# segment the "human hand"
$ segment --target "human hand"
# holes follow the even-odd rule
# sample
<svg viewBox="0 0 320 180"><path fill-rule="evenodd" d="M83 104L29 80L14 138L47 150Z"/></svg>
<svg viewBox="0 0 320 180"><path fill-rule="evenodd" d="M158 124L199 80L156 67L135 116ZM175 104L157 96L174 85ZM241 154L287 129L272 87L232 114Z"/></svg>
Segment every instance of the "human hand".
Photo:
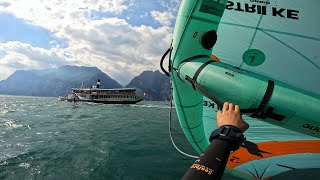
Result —
<svg viewBox="0 0 320 180"><path fill-rule="evenodd" d="M227 125L231 125L236 127L240 129L243 133L244 132L249 128L249 124L247 123L242 119L239 105L235 105L231 103L225 102L223 106L223 111L218 111L217 116L217 124L218 128L221 126Z"/></svg>

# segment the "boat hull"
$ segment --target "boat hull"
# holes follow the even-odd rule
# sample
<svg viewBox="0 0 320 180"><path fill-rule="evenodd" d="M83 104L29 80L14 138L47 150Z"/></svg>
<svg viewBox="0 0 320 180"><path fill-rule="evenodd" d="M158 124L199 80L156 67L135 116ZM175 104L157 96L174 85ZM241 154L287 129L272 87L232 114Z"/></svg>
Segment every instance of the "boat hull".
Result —
<svg viewBox="0 0 320 180"><path fill-rule="evenodd" d="M129 100L100 100L98 99L94 100L96 99L90 100L85 100L81 99L83 100L79 100L75 102L88 102L95 103L110 104L135 104L142 101L142 99L133 100L127 101ZM71 99L67 99L67 101L73 102L73 100Z"/></svg>

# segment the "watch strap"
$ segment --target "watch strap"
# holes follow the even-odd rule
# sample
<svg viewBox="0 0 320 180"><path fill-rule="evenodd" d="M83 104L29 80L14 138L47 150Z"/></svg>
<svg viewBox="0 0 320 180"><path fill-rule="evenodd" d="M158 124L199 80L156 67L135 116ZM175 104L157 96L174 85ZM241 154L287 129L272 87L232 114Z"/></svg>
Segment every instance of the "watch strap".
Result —
<svg viewBox="0 0 320 180"><path fill-rule="evenodd" d="M243 144L246 140L246 139L239 128L236 127L231 125L225 125L227 126L222 126L217 129L211 133L211 135L209 139L210 143L213 140L218 138L218 139L227 141L231 143L231 150L233 151L239 148L241 144Z"/></svg>

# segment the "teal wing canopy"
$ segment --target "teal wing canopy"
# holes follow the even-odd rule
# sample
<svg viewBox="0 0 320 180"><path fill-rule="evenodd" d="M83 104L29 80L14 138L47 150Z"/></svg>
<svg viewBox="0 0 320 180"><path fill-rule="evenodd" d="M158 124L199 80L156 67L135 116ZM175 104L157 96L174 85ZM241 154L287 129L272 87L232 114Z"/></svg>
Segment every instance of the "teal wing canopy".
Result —
<svg viewBox="0 0 320 180"><path fill-rule="evenodd" d="M320 85L319 81L320 73L320 22L318 19L320 2L316 0L287 0L265 1L256 1L261 3L250 3L253 1L233 0L227 2L226 7L218 28L218 40L216 44L213 48L213 53L223 62L247 70L259 73L286 83L291 85L314 93L319 95ZM256 57L252 62L250 58L250 50L257 53Z"/></svg>
<svg viewBox="0 0 320 180"><path fill-rule="evenodd" d="M216 127L215 121L217 109L225 100L240 105L242 109L253 109L255 110L244 114L243 118L250 124L250 128L245 133L248 140L244 146L231 154L227 164L226 172L245 179L263 179L287 177L296 177L298 170L310 173L316 177L320 171L320 85L319 81L320 73L320 22L317 18L320 1L314 0L277 0L273 1L265 0L182 0L176 23L173 40L171 56L171 76L175 106L181 126L190 143L200 155L209 144L208 138L210 134ZM297 178L303 179L304 175Z"/></svg>

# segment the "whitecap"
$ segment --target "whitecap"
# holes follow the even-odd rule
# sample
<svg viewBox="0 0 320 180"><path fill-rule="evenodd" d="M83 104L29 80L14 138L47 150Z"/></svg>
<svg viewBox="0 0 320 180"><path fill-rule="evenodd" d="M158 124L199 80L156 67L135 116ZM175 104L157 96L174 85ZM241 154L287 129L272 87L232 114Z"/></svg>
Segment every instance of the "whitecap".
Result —
<svg viewBox="0 0 320 180"><path fill-rule="evenodd" d="M2 124L8 128L16 128L23 127L23 125L21 124L15 124L15 121L10 120L5 122Z"/></svg>
<svg viewBox="0 0 320 180"><path fill-rule="evenodd" d="M13 126L11 127L16 128L23 127L23 125L22 124L18 124L17 126L17 124L13 124Z"/></svg>
<svg viewBox="0 0 320 180"><path fill-rule="evenodd" d="M30 164L28 163L21 163L20 162L19 167L22 167L26 169L30 167Z"/></svg>
<svg viewBox="0 0 320 180"><path fill-rule="evenodd" d="M0 114L4 115L8 113L10 111L6 110L0 110Z"/></svg>
<svg viewBox="0 0 320 180"><path fill-rule="evenodd" d="M24 147L29 147L29 144L27 143L25 144L19 143L15 144L14 143L14 147L21 147L19 148Z"/></svg>

